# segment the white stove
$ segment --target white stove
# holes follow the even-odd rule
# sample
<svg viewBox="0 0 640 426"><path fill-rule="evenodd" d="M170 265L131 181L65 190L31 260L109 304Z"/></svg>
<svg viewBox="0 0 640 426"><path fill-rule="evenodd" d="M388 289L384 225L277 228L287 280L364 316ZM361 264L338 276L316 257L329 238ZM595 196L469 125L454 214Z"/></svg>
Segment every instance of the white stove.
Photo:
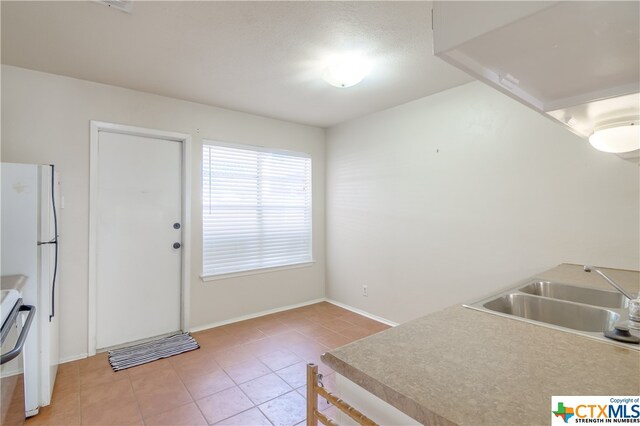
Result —
<svg viewBox="0 0 640 426"><path fill-rule="evenodd" d="M35 310L33 306L23 304L22 291L26 282L26 277L22 275L1 277L0 284L0 384L2 391L0 399L0 424L14 425L22 424L27 413L26 404L27 390L25 386L24 374L25 368L25 345L35 314Z"/></svg>
<svg viewBox="0 0 640 426"><path fill-rule="evenodd" d="M10 276L4 276L0 278L0 326L3 325L18 299L22 298L21 293L23 287L26 282L26 276L22 275L14 275Z"/></svg>
<svg viewBox="0 0 640 426"><path fill-rule="evenodd" d="M15 304L21 297L20 293L15 290L1 290L0 295L0 325L4 324L6 320L13 308Z"/></svg>

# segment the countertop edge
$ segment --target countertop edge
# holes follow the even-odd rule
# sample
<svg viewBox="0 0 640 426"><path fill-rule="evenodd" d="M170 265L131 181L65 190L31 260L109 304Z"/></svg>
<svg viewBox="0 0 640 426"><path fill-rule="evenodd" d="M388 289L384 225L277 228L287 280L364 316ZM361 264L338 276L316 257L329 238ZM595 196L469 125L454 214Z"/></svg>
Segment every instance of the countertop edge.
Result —
<svg viewBox="0 0 640 426"><path fill-rule="evenodd" d="M407 415L422 424L450 426L457 424L423 407L419 403L369 376L336 357L328 351L321 355L321 360L331 368L341 375Z"/></svg>

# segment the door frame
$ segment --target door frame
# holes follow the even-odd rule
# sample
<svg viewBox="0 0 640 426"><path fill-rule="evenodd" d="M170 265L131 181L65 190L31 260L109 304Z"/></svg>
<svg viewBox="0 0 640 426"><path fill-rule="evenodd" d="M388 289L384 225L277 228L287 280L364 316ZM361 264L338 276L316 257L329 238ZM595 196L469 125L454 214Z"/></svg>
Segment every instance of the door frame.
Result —
<svg viewBox="0 0 640 426"><path fill-rule="evenodd" d="M98 183L98 150L99 132L106 132L173 141L182 143L182 220L181 287L180 326L182 331L187 331L189 327L189 312L191 261L191 180L192 164L191 160L192 138L189 134L90 120L90 129L89 224L89 265L88 288L88 356L96 355L97 343L97 252L98 194L99 190Z"/></svg>

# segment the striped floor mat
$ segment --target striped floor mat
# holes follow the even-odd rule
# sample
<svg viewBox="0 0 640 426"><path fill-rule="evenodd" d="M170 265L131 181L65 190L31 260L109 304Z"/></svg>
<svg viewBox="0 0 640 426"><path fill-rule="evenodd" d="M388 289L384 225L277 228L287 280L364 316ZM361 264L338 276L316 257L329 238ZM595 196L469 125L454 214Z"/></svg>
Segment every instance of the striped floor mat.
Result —
<svg viewBox="0 0 640 426"><path fill-rule="evenodd" d="M197 342L192 336L187 333L181 333L165 337L148 342L114 350L109 351L108 358L113 370L118 371L182 353L200 348Z"/></svg>

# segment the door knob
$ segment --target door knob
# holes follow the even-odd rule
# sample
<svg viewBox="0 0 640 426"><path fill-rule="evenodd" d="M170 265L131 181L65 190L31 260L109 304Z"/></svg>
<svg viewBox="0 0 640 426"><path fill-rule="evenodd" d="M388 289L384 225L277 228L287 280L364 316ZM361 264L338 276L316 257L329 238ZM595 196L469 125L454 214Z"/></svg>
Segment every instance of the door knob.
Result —
<svg viewBox="0 0 640 426"><path fill-rule="evenodd" d="M173 228L176 229L180 229L181 226L180 223L177 222L173 224Z"/></svg>
<svg viewBox="0 0 640 426"><path fill-rule="evenodd" d="M175 249L179 249L181 246L182 245L178 242L176 242L173 244L173 248Z"/></svg>

